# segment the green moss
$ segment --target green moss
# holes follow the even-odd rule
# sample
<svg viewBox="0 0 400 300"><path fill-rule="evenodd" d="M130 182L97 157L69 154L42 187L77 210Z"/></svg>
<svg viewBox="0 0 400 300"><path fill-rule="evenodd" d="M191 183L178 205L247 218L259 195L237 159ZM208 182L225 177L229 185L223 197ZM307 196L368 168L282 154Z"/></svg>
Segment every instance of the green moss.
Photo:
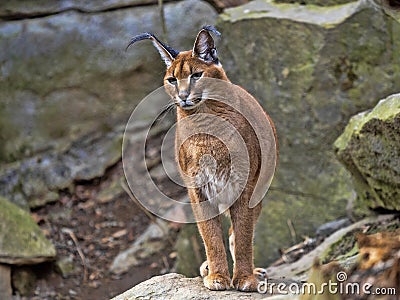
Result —
<svg viewBox="0 0 400 300"><path fill-rule="evenodd" d="M376 107L372 111L368 112L363 112L351 118L342 135L335 141L334 145L338 150L345 149L353 135L357 135L366 123L373 119L378 119L388 121L392 121L394 117L400 114L400 94L396 94L398 95L393 95L384 101L380 101Z"/></svg>
<svg viewBox="0 0 400 300"><path fill-rule="evenodd" d="M357 244L356 237L357 233L361 233L362 232L361 228L347 233L343 237L333 244L321 255L320 259L324 264L334 260L342 261L357 254L359 249ZM374 234L380 232L393 231L397 230L400 226L399 219L395 218L388 222L377 223L370 225L365 234Z"/></svg>
<svg viewBox="0 0 400 300"><path fill-rule="evenodd" d="M355 2L355 0L274 0L275 3L289 3L293 4L295 3L303 5L312 5L327 6L331 6L345 4L351 2Z"/></svg>
<svg viewBox="0 0 400 300"><path fill-rule="evenodd" d="M280 257L279 249L284 249L303 241L305 236L314 236L317 227L322 224L345 216L346 199L336 200L319 198L312 195L291 195L284 192L270 191L264 201L264 206L256 227L254 255L255 255L255 265L263 267L267 266ZM288 222L293 226L296 236L292 236L293 233L289 227ZM284 194L284 199L281 198ZM329 205L326 204L329 200Z"/></svg>
<svg viewBox="0 0 400 300"><path fill-rule="evenodd" d="M13 204L0 196L0 261L12 261L17 259L21 262L28 261L43 260L55 257L56 251L53 245L46 239L41 230L27 212Z"/></svg>
<svg viewBox="0 0 400 300"><path fill-rule="evenodd" d="M226 22L235 22L252 19L253 20L263 18L289 19L294 21L308 23L318 25L325 28L330 28L342 22L357 9L357 3L355 2L325 7L314 5L303 6L305 5L282 3L275 3L263 0L255 0L241 6L227 9L220 16L221 19Z"/></svg>
<svg viewBox="0 0 400 300"><path fill-rule="evenodd" d="M327 263L331 261L336 260L340 257L348 257L352 256L356 254L355 249L358 249L356 242L356 234L361 233L361 229L357 229L350 232L345 235L340 239L334 243L322 254L320 258L323 264Z"/></svg>
<svg viewBox="0 0 400 300"><path fill-rule="evenodd" d="M389 210L400 210L400 205L398 200L400 196L400 188L397 186L400 181L400 177L397 171L397 164L400 148L400 142L398 126L400 119L400 94L397 94L380 101L373 110L361 113L351 118L343 133L334 143L335 150L339 159L351 173L353 178L354 186L357 192L357 197L354 203L353 211L356 216L364 216L368 209L383 208Z"/></svg>

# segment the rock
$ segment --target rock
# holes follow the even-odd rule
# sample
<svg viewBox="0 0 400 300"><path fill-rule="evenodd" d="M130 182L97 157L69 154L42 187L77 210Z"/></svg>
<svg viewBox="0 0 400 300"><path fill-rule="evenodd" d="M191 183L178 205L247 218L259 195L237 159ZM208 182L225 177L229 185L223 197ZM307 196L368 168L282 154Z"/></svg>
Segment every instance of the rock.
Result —
<svg viewBox="0 0 400 300"><path fill-rule="evenodd" d="M342 228L349 226L351 223L351 222L348 218L345 218L341 219L326 223L317 228L316 234L318 238L324 238L328 236Z"/></svg>
<svg viewBox="0 0 400 300"><path fill-rule="evenodd" d="M166 244L168 241L168 235L169 229L166 222L161 220L162 219L157 219L157 223L150 224L143 234L127 249L118 254L111 265L110 271L115 274L121 274L126 272L132 267L141 265L145 259L157 253L159 253L164 249Z"/></svg>
<svg viewBox="0 0 400 300"><path fill-rule="evenodd" d="M398 22L400 22L400 4L398 1L388 0L372 0L374 4L375 3L377 5L378 9L383 9L384 12L395 19Z"/></svg>
<svg viewBox="0 0 400 300"><path fill-rule="evenodd" d="M275 4L268 1L255 0L239 7L228 9L221 15L217 26L223 36L218 45L221 61L232 82L242 86L257 98L274 120L278 133L280 148L279 162L272 186L266 197L262 214L256 230L255 252L256 264L260 266L267 265L279 256L278 249L288 247L293 243L300 242L302 236L312 234L321 224L346 216L345 208L353 193L353 188L349 174L336 158L332 146L352 115L375 105L377 100L400 89L400 41L392 37L400 35L400 24L365 1L358 1L338 6L319 7L294 4ZM294 231L289 228L288 222L292 224Z"/></svg>
<svg viewBox="0 0 400 300"><path fill-rule="evenodd" d="M15 264L21 265L30 264L34 264L50 260L54 258L56 254L56 250L49 240L47 240L38 226L27 212L0 196L0 263Z"/></svg>
<svg viewBox="0 0 400 300"><path fill-rule="evenodd" d="M58 190L71 189L75 181L88 180L100 177L104 174L107 168L115 164L121 159L122 151L122 140L125 127L120 126L107 133L102 133L90 134L76 140L64 149L45 152L23 160L14 163L8 164L0 168L0 194L10 200L14 203L26 209L38 207L59 199ZM118 178L112 182L110 186L97 195L97 199L101 202L106 202L119 195L124 192L122 188L120 179ZM126 139L130 139L134 143L138 136L146 135L147 131L145 127L130 128L130 134L125 136ZM166 131L169 123L159 125L161 131ZM132 154L131 160L135 161L135 156ZM157 133L150 132L150 137Z"/></svg>
<svg viewBox="0 0 400 300"><path fill-rule="evenodd" d="M70 187L75 180L88 180L102 176L107 168L117 162L121 156L122 134L122 128L121 130L110 132L106 134L93 134L79 139L65 150L59 152L55 151L51 151L28 158L16 163L7 165L0 170L0 195L5 196L16 204L22 207L37 207L58 199L58 191Z"/></svg>
<svg viewBox="0 0 400 300"><path fill-rule="evenodd" d="M12 298L10 265L27 265L39 263L53 259L57 252L51 242L46 239L41 230L29 214L29 213L0 196L0 299L8 300ZM13 270L13 285L15 289L19 291L21 295L27 295L31 293L34 285L35 279L33 272L26 268L22 267L18 267Z"/></svg>
<svg viewBox="0 0 400 300"><path fill-rule="evenodd" d="M144 5L157 4L157 0L116 0L96 2L90 1L68 0L69 1L58 2L42 0L38 2L33 3L28 0L24 0L20 1L14 2L11 1L0 3L0 17L4 20L16 20L24 18L29 18L55 14L71 10L85 12L100 12L114 9L119 9Z"/></svg>
<svg viewBox="0 0 400 300"><path fill-rule="evenodd" d="M338 243L339 245L344 238L352 238L354 241L354 233L362 230L363 228L377 226L377 227L381 224L393 222L396 223L397 215L380 215L382 216L377 216L365 218L357 222L336 231L330 235L320 244L314 249L303 256L300 259L289 264L283 264L267 268L267 276L270 278L275 278L280 277L289 278L295 280L303 280L306 278L307 274L312 267L316 258L326 263L337 260L342 267L351 268L352 264L357 260L357 258L345 256L347 254L348 249L337 249ZM356 255L357 251L351 255Z"/></svg>
<svg viewBox="0 0 400 300"><path fill-rule="evenodd" d="M226 8L238 6L249 2L249 0L205 0L209 3L220 13L221 12Z"/></svg>
<svg viewBox="0 0 400 300"><path fill-rule="evenodd" d="M398 278L399 270L397 265L400 257L398 233L400 229L393 230L393 225L398 225L398 215L393 214L366 218L351 225L336 231L324 240L320 245L297 261L292 263L268 268L267 273L268 277L266 289L261 281L259 293L245 293L232 290L224 291L211 291L205 288L201 277L187 278L180 274L173 273L154 277L137 285L124 293L112 299L113 300L150 299L254 299L268 299L272 300L285 299L315 299L315 294L302 284L307 281L321 288L326 288L322 283L330 280L343 282L342 274L338 275L338 271L345 271L355 279L346 281L350 283L358 282L356 278L360 274L355 267L363 271L364 280L368 278L369 268L362 265L365 263L374 263L376 272L383 273L378 269L382 266L381 262L390 263L387 268L392 273L386 272L387 282L377 282L382 287L393 287ZM391 228L391 232L384 232L369 236L359 236L360 256L368 250L370 254L367 259L362 260L356 255L350 258L342 259L338 256L334 256L334 261L322 266L316 259L321 258L344 237L349 235L354 237L354 233L366 228L381 228ZM317 299L347 299L344 295L334 294L326 289L324 294ZM377 241L382 236L387 238L383 243ZM364 243L360 244L360 238L364 239ZM379 262L374 258L380 256ZM276 288L279 284L283 284L280 288ZM299 294L292 294L298 290ZM387 255L389 251L393 256ZM304 295L300 293L304 289Z"/></svg>
<svg viewBox="0 0 400 300"><path fill-rule="evenodd" d="M332 284L332 286L339 286L340 281L337 280L336 275L338 274L342 274L343 270L336 261L326 265L320 265L318 261L316 261L313 266L308 277L307 282L313 286L317 287L315 290L306 288L304 293L301 297L302 300L311 300L315 298L315 291L318 291L318 296L317 296L319 300L342 300L342 293L334 292L329 287L328 283Z"/></svg>
<svg viewBox="0 0 400 300"><path fill-rule="evenodd" d="M80 274L81 270L80 269L76 267L73 256L64 256L66 257L62 257L58 258L55 264L57 271L61 274L63 278L67 278L72 275Z"/></svg>
<svg viewBox="0 0 400 300"><path fill-rule="evenodd" d="M150 43L140 43L125 53L126 47L131 37L145 31L155 32L162 39L162 29L157 6L126 7L122 9L99 11L99 13L83 13L80 8L82 1L68 1L76 10L68 10L42 17L29 18L18 21L5 21L0 24L0 37L1 43L0 60L7 63L2 64L0 81L0 161L10 162L55 148L62 148L78 138L95 132L106 133L117 125L125 124L133 108L147 94L162 85L164 66L157 52ZM164 10L168 36L164 39L178 49L186 49L192 46L193 38L203 24L214 23L216 14L212 7L202 1L191 0L164 4ZM30 4L26 10L34 11L41 10L42 4L34 2ZM69 5L64 3L40 1L50 6ZM191 22L180 23L182 14ZM16 11L22 10L27 1L23 1ZM86 5L97 6L89 1ZM111 4L118 1L106 1Z"/></svg>
<svg viewBox="0 0 400 300"><path fill-rule="evenodd" d="M344 132L335 142L335 150L338 157L350 172L357 192L357 198L354 203L355 213L362 212L369 208L375 209L380 208L388 210L400 210L400 163L399 159L400 155L400 94L396 94L382 100L370 111L360 113L351 118Z"/></svg>
<svg viewBox="0 0 400 300"><path fill-rule="evenodd" d="M187 278L182 275L174 273L161 276L157 276L139 284L122 294L112 299L115 300L151 299L159 299L183 300L196 299L219 300L228 299L262 299L266 296L256 293L246 293L234 291L211 291L204 287L202 279L200 277L192 278Z"/></svg>
<svg viewBox="0 0 400 300"><path fill-rule="evenodd" d="M279 3L288 3L292 4L297 3L303 5L309 5L328 6L339 5L348 3L356 1L354 0L274 0L274 2Z"/></svg>
<svg viewBox="0 0 400 300"><path fill-rule="evenodd" d="M260 293L256 292L240 292L232 289L223 291L212 291L204 287L202 278L198 277L192 278L187 278L180 274L175 273L172 273L161 276L156 276L139 284L122 294L112 299L113 300L153 299L189 300L203 300L245 299L267 299L271 300L286 299L299 299L295 295L289 294L289 286L295 284L301 288L302 283L298 281L294 281L281 278L279 279L269 279L269 281L275 288L269 287L262 289L264 282L261 283ZM279 290L276 288L280 284L286 285Z"/></svg>
<svg viewBox="0 0 400 300"><path fill-rule="evenodd" d="M28 297L32 295L35 288L36 280L37 279L35 274L30 268L26 267L15 267L17 268L13 268L12 275L12 284L14 288L14 290L16 290L20 296L23 296Z"/></svg>
<svg viewBox="0 0 400 300"><path fill-rule="evenodd" d="M400 272L399 268L400 262L400 241L399 237L400 229L395 231L385 232L385 231L370 235L360 234L357 235L357 244L354 248L359 249L359 258L349 268L345 268L336 261L333 261L325 265L320 265L319 261L315 261L307 281L309 286L322 287L324 293L319 295L318 299L325 300L339 300L354 299L354 295L367 294L370 287L372 287L376 290L383 290L387 291L380 299L391 300L397 299L396 290L399 285ZM315 293L309 289L305 289L305 293L300 299L307 300L315 299ZM328 287L339 286L345 287L338 293ZM352 291L348 288L352 286Z"/></svg>
<svg viewBox="0 0 400 300"><path fill-rule="evenodd" d="M125 180L125 176L121 176L111 181L110 185L103 189L97 194L96 199L101 203L106 203L111 201L124 193L125 193L121 185L121 182Z"/></svg>
<svg viewBox="0 0 400 300"><path fill-rule="evenodd" d="M11 269L9 265L5 265L0 263L0 299L5 300L11 300L12 298L11 276Z"/></svg>

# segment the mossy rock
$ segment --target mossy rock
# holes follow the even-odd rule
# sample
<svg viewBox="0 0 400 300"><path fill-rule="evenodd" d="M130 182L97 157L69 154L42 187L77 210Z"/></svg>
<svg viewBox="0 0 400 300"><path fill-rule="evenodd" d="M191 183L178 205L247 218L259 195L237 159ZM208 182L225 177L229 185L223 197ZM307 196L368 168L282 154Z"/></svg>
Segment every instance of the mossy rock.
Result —
<svg viewBox="0 0 400 300"><path fill-rule="evenodd" d="M395 210L400 211L400 164L399 160L400 154L400 94L397 94L380 101L374 109L356 115L351 119L344 132L336 141L334 145L337 156L350 172L352 176L357 193L357 199L355 203L356 212L370 208L377 209Z"/></svg>
<svg viewBox="0 0 400 300"><path fill-rule="evenodd" d="M49 240L47 240L41 230L31 217L30 214L17 206L13 204L4 198L0 197L0 262L11 264L34 264L53 259L56 254L55 248Z"/></svg>
<svg viewBox="0 0 400 300"><path fill-rule="evenodd" d="M274 0L275 3L288 3L293 4L295 3L303 5L309 5L328 6L339 5L348 3L356 1L354 0Z"/></svg>
<svg viewBox="0 0 400 300"><path fill-rule="evenodd" d="M338 240L330 245L322 255L320 258L323 263L327 263L335 260L339 261L343 261L357 254L359 249L357 245L357 234L363 233L368 234L374 234L380 232L394 232L399 229L400 225L399 221L399 217L395 217L379 222L374 222L365 227L369 228L365 232L365 228L356 228L348 232L344 235Z"/></svg>

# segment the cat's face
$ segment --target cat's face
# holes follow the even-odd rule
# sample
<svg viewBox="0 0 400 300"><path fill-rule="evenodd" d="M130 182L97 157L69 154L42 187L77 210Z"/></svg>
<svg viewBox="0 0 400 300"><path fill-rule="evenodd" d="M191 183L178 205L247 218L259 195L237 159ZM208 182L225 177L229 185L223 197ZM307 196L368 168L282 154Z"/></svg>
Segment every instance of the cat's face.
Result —
<svg viewBox="0 0 400 300"><path fill-rule="evenodd" d="M197 36L192 50L179 52L160 41L157 37L150 33L144 33L134 37L129 44L128 47L134 43L146 39L150 39L158 51L167 66L167 70L164 79L164 86L167 92L178 106L185 110L191 110L199 106L206 98L207 94L207 90L210 80L204 80L204 78L213 78L221 80L229 81L219 61L215 44L210 32L220 36L220 33L212 26L204 26Z"/></svg>
<svg viewBox="0 0 400 300"><path fill-rule="evenodd" d="M207 62L194 55L193 56L193 50L179 53L168 68L164 78L164 86L166 91L178 106L186 110L190 110L199 106L206 99L207 81L203 78L214 78L222 80L227 80L225 73L220 64L212 62Z"/></svg>

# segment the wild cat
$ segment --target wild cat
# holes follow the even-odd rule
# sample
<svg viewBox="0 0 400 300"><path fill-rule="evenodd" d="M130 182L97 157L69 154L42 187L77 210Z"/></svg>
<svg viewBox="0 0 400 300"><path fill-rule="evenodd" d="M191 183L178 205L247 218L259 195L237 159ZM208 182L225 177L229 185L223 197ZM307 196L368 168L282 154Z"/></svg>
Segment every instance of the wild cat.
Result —
<svg viewBox="0 0 400 300"><path fill-rule="evenodd" d="M260 144L254 129L243 115L226 103L207 98L210 88L206 80L213 79L230 83L218 57L215 43L210 33L220 34L213 26L204 26L197 36L192 50L179 52L160 41L157 37L150 33L145 33L135 36L128 45L149 38L158 51L167 67L164 79L164 86L167 93L173 100L177 108L177 122L175 144L175 152L181 175L186 185L201 236L204 242L207 259L201 266L200 271L205 286L212 290L224 290L232 287L241 291L256 291L259 280L266 276L265 270L260 268L254 269L253 258L253 243L254 229L262 207L261 202L251 208L249 202L259 176L262 162ZM225 187L228 192L222 195L228 199L236 190L235 183L228 182L233 179L231 149L219 138L212 134L208 134L202 129L216 130L220 136L230 136L233 129L238 132L244 142L243 148L236 151L248 151L248 171L244 186L240 191L236 200L226 202L230 204L225 207L230 215L232 225L229 231L229 247L234 263L232 281L229 273L220 218L218 214L209 218L204 218L218 205L213 198ZM233 127L227 127L215 128L217 122L201 117L202 115L214 116L229 122ZM274 124L266 113L264 114L272 129L275 144L277 139ZM253 98L245 98L240 101L257 101ZM202 203L210 203L210 206L198 207Z"/></svg>

